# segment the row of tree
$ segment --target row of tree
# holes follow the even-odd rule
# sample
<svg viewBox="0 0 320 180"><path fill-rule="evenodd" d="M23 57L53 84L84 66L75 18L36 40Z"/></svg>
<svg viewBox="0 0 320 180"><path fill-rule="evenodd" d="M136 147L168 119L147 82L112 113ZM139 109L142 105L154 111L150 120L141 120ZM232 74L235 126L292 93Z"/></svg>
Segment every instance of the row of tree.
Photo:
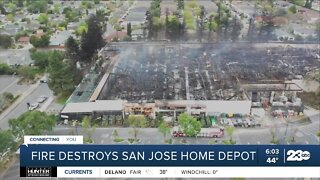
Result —
<svg viewBox="0 0 320 180"><path fill-rule="evenodd" d="M150 9L146 13L147 21L146 30L148 30L148 39L157 39L159 34L161 35L161 32L165 32L166 39L174 40L180 40L185 39L185 35L187 30L187 22L190 29L196 23L197 34L200 41L204 38L205 32L208 32L208 41L212 40L213 32L216 32L217 35L216 40L228 40L237 41L239 37L242 27L241 21L235 16L232 18L231 13L221 2L217 2L218 9L218 13L209 15L207 14L204 6L197 7L196 2L191 2L187 5L189 9L185 10L184 0L177 0L177 11L171 13L167 8L164 23L160 13L161 11L160 0L154 0L151 4ZM190 9L193 12L190 15ZM196 19L190 17L196 17Z"/></svg>
<svg viewBox="0 0 320 180"><path fill-rule="evenodd" d="M0 130L0 155L2 155L6 152L12 152L16 150L20 144L22 139L24 135L40 135L44 133L48 133L52 131L56 123L56 117L53 115L47 115L46 113L37 111L28 111L17 118L15 119L10 119L9 121L9 125L10 129L6 130Z"/></svg>
<svg viewBox="0 0 320 180"><path fill-rule="evenodd" d="M12 40L11 36L3 34L0 34L0 47L5 48L5 49L10 48L13 44L13 38Z"/></svg>
<svg viewBox="0 0 320 180"><path fill-rule="evenodd" d="M73 91L76 84L78 83L77 78L73 71L73 64L68 61L65 60L65 53L61 51L53 50L55 51L36 51L31 53L31 57L34 61L35 66L36 66L42 70L42 72L46 71L49 75L49 79L48 83L49 87L56 95L63 94L69 94Z"/></svg>

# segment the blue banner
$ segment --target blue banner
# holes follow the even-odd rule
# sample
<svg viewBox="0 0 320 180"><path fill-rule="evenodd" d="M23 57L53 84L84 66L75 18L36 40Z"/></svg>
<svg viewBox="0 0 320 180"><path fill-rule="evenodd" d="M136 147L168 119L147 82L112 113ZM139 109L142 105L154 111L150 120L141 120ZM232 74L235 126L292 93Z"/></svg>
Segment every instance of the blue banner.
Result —
<svg viewBox="0 0 320 180"><path fill-rule="evenodd" d="M32 166L37 167L72 166L320 166L320 145L27 145L20 145L20 166L25 167Z"/></svg>

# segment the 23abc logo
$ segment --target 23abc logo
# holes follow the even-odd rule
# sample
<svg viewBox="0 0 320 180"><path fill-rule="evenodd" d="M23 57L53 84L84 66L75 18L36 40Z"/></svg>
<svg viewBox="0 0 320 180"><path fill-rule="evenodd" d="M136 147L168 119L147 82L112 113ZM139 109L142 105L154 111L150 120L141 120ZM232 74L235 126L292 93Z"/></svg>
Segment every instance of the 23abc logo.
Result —
<svg viewBox="0 0 320 180"><path fill-rule="evenodd" d="M287 151L287 161L301 161L310 159L311 155L309 151L295 150L291 150Z"/></svg>

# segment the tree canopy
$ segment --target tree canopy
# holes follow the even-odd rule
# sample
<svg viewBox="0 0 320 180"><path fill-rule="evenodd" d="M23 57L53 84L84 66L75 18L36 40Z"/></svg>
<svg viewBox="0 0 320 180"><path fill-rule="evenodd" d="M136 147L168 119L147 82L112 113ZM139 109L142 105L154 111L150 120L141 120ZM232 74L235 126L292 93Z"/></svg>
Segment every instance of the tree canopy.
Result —
<svg viewBox="0 0 320 180"><path fill-rule="evenodd" d="M16 144L14 140L14 137L11 131L7 130L0 130L0 155L7 151L7 150L12 148Z"/></svg>
<svg viewBox="0 0 320 180"><path fill-rule="evenodd" d="M163 134L164 138L165 140L168 133L169 134L171 129L168 124L169 123L163 122L159 125L158 129L159 131L159 132Z"/></svg>
<svg viewBox="0 0 320 180"><path fill-rule="evenodd" d="M88 26L88 30L87 32L82 34L81 43L81 48L82 60L90 60L93 55L95 52L97 50L103 46L104 44L102 37L102 30L100 24L100 22L96 16L92 15L88 20L87 22Z"/></svg>
<svg viewBox="0 0 320 180"><path fill-rule="evenodd" d="M37 20L38 20L40 24L44 24L47 25L49 20L48 18L48 14L44 13L42 13L38 16Z"/></svg>
<svg viewBox="0 0 320 180"><path fill-rule="evenodd" d="M45 13L47 9L48 0L31 0L33 1L27 0L27 4L28 8L27 8L30 13Z"/></svg>
<svg viewBox="0 0 320 180"><path fill-rule="evenodd" d="M197 121L197 119L191 116L186 113L183 113L179 115L178 120L180 127L183 133L184 133L188 136L194 137L195 136L200 133L201 129L201 122Z"/></svg>
<svg viewBox="0 0 320 180"><path fill-rule="evenodd" d="M45 47L49 45L50 41L50 36L47 34L44 35L40 37L42 38L39 38L34 35L30 37L30 43L35 47Z"/></svg>
<svg viewBox="0 0 320 180"><path fill-rule="evenodd" d="M73 79L73 75L69 64L63 61L64 59L64 54L60 52L56 51L54 51L49 57L49 67L48 65L49 80L48 84L50 89L56 94L65 93L71 93L74 89L75 84L74 83Z"/></svg>
<svg viewBox="0 0 320 180"><path fill-rule="evenodd" d="M18 137L21 138L25 135L40 135L46 131L52 131L54 126L55 126L56 120L55 116L53 115L47 115L46 113L38 111L29 111L25 113L24 113L17 118L15 119L10 119L9 121L9 125L12 130L13 134Z"/></svg>
<svg viewBox="0 0 320 180"><path fill-rule="evenodd" d="M0 45L1 47L6 49L11 47L13 44L13 39L8 35L0 35Z"/></svg>
<svg viewBox="0 0 320 180"><path fill-rule="evenodd" d="M66 57L74 61L77 61L79 53L79 45L77 41L71 36L66 40L65 47Z"/></svg>
<svg viewBox="0 0 320 180"><path fill-rule="evenodd" d="M130 115L128 118L128 120L129 126L133 128L133 133L135 141L137 138L138 132L139 134L139 129L137 128L141 128L145 127L147 122L145 116L143 115Z"/></svg>

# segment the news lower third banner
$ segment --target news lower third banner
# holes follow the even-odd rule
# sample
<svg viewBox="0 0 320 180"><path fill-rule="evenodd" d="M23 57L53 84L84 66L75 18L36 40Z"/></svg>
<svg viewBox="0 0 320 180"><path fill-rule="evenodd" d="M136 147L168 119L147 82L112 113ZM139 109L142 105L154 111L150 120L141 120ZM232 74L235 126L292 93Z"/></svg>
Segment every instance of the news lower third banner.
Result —
<svg viewBox="0 0 320 180"><path fill-rule="evenodd" d="M34 144L20 145L20 177L54 177L73 178L77 177L82 178L144 178L157 177L161 178L168 177L189 177L207 178L222 177L320 177L320 145L94 145L72 144L67 145L55 144L46 145L42 144L36 145Z"/></svg>

